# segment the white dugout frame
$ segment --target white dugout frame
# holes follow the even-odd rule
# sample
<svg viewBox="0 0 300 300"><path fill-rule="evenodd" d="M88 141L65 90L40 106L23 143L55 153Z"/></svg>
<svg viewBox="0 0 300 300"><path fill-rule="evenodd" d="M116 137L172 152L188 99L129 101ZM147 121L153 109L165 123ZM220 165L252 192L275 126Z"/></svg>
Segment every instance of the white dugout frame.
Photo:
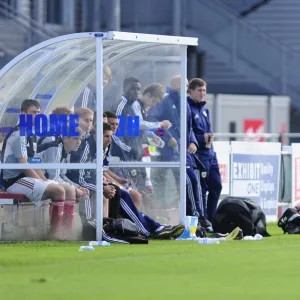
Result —
<svg viewBox="0 0 300 300"><path fill-rule="evenodd" d="M157 35L121 32L110 31L112 32L100 33L93 32L87 33L78 33L60 36L43 42L28 49L16 57L0 70L0 79L13 67L29 55L43 48L50 46L59 42L83 38L94 38L96 43L96 67L97 89L97 112L97 123L99 127L97 131L97 158L102 157L103 142L102 138L103 124L103 64L103 41L109 40L139 42L144 44L148 43L152 46L164 44L175 45L180 45L180 59L181 63L180 72L181 78L187 78L187 46L198 46L198 38ZM116 165L111 164L112 167L116 166L121 167L139 167L172 168L170 167L180 168L180 220L183 224L186 213L186 124L186 101L181 101L180 106L181 115L180 124L180 134L181 138L180 149L180 162L153 162L149 163L137 162L121 162ZM99 187L97 191L97 232L96 236L98 241L102 240L103 192L103 171L102 160L97 160L97 163L73 164L60 163L60 168L65 169L97 169L97 186ZM49 163L25 164L9 164L1 164L1 168L6 169L56 169L57 165ZM181 99L186 99L186 85L185 80L181 80ZM8 104L4 103L1 109L2 116Z"/></svg>

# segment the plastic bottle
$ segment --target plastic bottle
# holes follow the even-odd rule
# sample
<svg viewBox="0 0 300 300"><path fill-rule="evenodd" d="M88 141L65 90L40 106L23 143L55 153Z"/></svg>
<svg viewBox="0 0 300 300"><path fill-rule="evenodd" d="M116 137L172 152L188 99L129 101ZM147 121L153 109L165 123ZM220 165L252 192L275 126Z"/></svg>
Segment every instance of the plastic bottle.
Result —
<svg viewBox="0 0 300 300"><path fill-rule="evenodd" d="M220 244L220 241L218 239L202 238L200 239L198 239L198 244Z"/></svg>
<svg viewBox="0 0 300 300"><path fill-rule="evenodd" d="M254 239L255 240L263 240L264 239L262 235L258 234L255 234Z"/></svg>
<svg viewBox="0 0 300 300"><path fill-rule="evenodd" d="M102 241L90 241L89 244L89 246L109 246L111 245L110 242Z"/></svg>
<svg viewBox="0 0 300 300"><path fill-rule="evenodd" d="M95 251L95 249L91 246L81 246L79 249L80 252L87 251Z"/></svg>

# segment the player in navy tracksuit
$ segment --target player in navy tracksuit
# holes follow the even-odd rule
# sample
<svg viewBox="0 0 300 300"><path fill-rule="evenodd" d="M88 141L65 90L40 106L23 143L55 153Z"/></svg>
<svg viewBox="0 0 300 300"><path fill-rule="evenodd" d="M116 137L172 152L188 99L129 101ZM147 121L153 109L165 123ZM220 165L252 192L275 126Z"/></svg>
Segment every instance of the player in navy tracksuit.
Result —
<svg viewBox="0 0 300 300"><path fill-rule="evenodd" d="M206 219L205 215L204 204L202 195L201 182L201 174L205 169L202 163L196 155L198 144L192 128L192 118L190 109L188 104L187 107L187 151L186 155L187 175L187 188L186 192L187 196L187 202L186 213L187 215L198 216L199 223L203 228L207 229L212 230L212 226L210 222Z"/></svg>
<svg viewBox="0 0 300 300"><path fill-rule="evenodd" d="M133 221L140 229L142 234L148 236L150 235L156 238L163 239L176 238L181 235L184 229L184 225L169 226L165 226L160 224L156 222L150 217L144 214L138 210L133 201L130 195L126 190L120 189L119 185L112 182L117 192L120 192L120 214L125 217ZM104 171L109 169L108 168L109 163L107 159L108 151L107 150L111 142L111 138L113 134L112 128L108 124L104 123L103 126L103 144L105 149L104 152L103 167ZM95 191L97 190L96 183L96 173L89 175L89 189ZM81 163L84 160L82 159L90 157L89 160L91 160L94 153L87 154L86 148L81 159ZM79 175L73 177L73 181L74 180L79 182ZM95 130L93 130L93 135L95 139Z"/></svg>
<svg viewBox="0 0 300 300"><path fill-rule="evenodd" d="M222 188L221 178L218 165L217 157L212 145L213 138L214 138L211 127L209 112L205 106L206 102L204 100L206 93L206 83L202 79L196 78L190 81L189 86L190 97L188 97L188 103L189 103L192 115L192 127L198 143L198 149L197 153L199 158L200 158L206 169L207 174L205 178L201 178L202 193L203 199L206 199L207 192L209 192L206 204L206 213L209 220L211 221L215 213Z"/></svg>
<svg viewBox="0 0 300 300"><path fill-rule="evenodd" d="M199 216L199 222L202 227L207 228L212 227L209 221L205 218L203 204L200 181L200 174L203 170L203 166L199 159L194 155L197 150L197 142L192 129L191 113L187 104L187 185L187 206L186 215ZM171 87L167 96L159 103L148 111L148 120L153 121L170 120L172 126L167 132L171 141L167 142L171 147L165 146L162 152L162 159L168 161L178 159L178 153L171 145L179 147L180 141L180 85L181 81L180 76L175 76L171 81Z"/></svg>

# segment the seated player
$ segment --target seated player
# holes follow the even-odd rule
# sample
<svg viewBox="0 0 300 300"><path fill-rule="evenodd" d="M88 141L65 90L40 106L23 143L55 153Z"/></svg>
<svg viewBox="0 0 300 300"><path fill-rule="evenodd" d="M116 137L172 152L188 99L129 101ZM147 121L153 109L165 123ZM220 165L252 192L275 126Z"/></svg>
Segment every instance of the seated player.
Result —
<svg viewBox="0 0 300 300"><path fill-rule="evenodd" d="M73 151L71 154L71 163L83 163L92 162L95 156L96 150L96 146L95 141L93 137L90 133L92 126L92 124L95 119L91 110L87 108L80 108L74 112L79 115L79 124L81 129L86 132L78 151ZM66 175L74 182L78 183L79 185L92 191L96 191L96 188L94 184L90 184L91 181L95 183L95 178L91 178L90 170L80 170L69 170ZM135 204L139 208L141 205L141 195L135 190L131 188L127 188ZM114 181L121 186L119 187L125 188L124 184L128 183L128 179L119 179L113 172L106 170L108 172L108 176L110 176L110 180ZM87 202L86 205L90 205Z"/></svg>
<svg viewBox="0 0 300 300"><path fill-rule="evenodd" d="M42 171L37 169L24 169L14 170L4 169L1 173L2 181L6 191L9 193L17 193L24 194L30 201L37 202L50 199L53 205L52 212L50 219L51 228L50 229L50 237L54 238L60 230L64 214L65 202L66 197L64 188L60 185L47 180ZM36 136L21 136L19 125L17 125L15 129L9 134L5 138L2 149L2 157L1 161L4 163L27 163L29 158L36 157ZM40 113L40 104L35 100L27 99L22 102L21 109L21 114L32 114L34 123L35 116Z"/></svg>
<svg viewBox="0 0 300 300"><path fill-rule="evenodd" d="M63 186L65 193L67 209L66 212L68 216L65 222L65 226L70 230L72 229L72 225L74 216L75 202L77 200L85 200L88 196L89 193L87 189L81 187L77 184L71 181L66 175L66 169L59 169L55 170L51 169L47 169L45 172L45 177L53 182L56 182ZM70 156L72 151L76 151L80 145L82 137L84 133L79 127L78 129L79 136L66 136L61 138L61 141L55 144L51 142L51 138L49 137L45 138L41 144L46 146L45 150L39 154L39 155L44 163L55 163L59 165L61 163L70 163Z"/></svg>
<svg viewBox="0 0 300 300"><path fill-rule="evenodd" d="M129 193L124 190L119 188L119 186L112 183L117 191L121 190L120 208L120 212L121 216L129 219L135 223L139 227L141 231L145 236L149 236L153 238L160 239L175 239L181 235L184 229L184 226L180 224L175 226L167 225L162 225L156 222L155 220L139 211L133 202L131 197ZM105 151L111 143L113 132L109 124L103 123L103 147ZM108 161L106 158L107 153L105 153L103 165L109 165ZM96 130L93 128L92 133L96 140ZM94 178L97 176L96 175L91 177ZM105 177L105 171L104 175Z"/></svg>

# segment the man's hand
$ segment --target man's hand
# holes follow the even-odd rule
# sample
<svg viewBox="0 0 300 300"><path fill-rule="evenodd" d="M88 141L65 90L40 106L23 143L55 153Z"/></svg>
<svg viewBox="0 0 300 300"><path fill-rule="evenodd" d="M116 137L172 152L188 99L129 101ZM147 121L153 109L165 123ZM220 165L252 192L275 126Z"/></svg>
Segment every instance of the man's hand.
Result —
<svg viewBox="0 0 300 300"><path fill-rule="evenodd" d="M193 143L191 143L188 148L187 150L188 152L193 154L196 153L197 149L197 146Z"/></svg>
<svg viewBox="0 0 300 300"><path fill-rule="evenodd" d="M210 144L214 139L214 135L211 133L205 133L204 135L205 143L208 143L208 139L210 138Z"/></svg>
<svg viewBox="0 0 300 300"><path fill-rule="evenodd" d="M153 186L151 185L149 185L145 187L145 192L149 195L151 195L153 192Z"/></svg>
<svg viewBox="0 0 300 300"><path fill-rule="evenodd" d="M108 184L108 181L106 177L104 175L103 177L103 184Z"/></svg>
<svg viewBox="0 0 300 300"><path fill-rule="evenodd" d="M157 147L162 148L165 146L165 142L158 136L156 135L152 137L152 141L151 141L150 145L154 145L153 144Z"/></svg>
<svg viewBox="0 0 300 300"><path fill-rule="evenodd" d="M103 189L103 193L105 197L109 199L113 198L116 192L115 187L111 185L106 185L108 186L104 186Z"/></svg>
<svg viewBox="0 0 300 300"><path fill-rule="evenodd" d="M85 196L89 195L89 190L83 187L79 187L78 189L83 192L83 193Z"/></svg>
<svg viewBox="0 0 300 300"><path fill-rule="evenodd" d="M174 148L177 144L177 143L176 139L172 137L169 141L168 144L169 147L173 147Z"/></svg>
<svg viewBox="0 0 300 300"><path fill-rule="evenodd" d="M152 137L154 138L152 138L155 143L158 144L159 144L162 139L156 135L154 136Z"/></svg>
<svg viewBox="0 0 300 300"><path fill-rule="evenodd" d="M167 120L164 120L160 122L160 126L166 129L168 129L170 127L171 123L171 122Z"/></svg>
<svg viewBox="0 0 300 300"><path fill-rule="evenodd" d="M88 192L89 191L83 188L76 188L76 198L83 198L89 194Z"/></svg>

